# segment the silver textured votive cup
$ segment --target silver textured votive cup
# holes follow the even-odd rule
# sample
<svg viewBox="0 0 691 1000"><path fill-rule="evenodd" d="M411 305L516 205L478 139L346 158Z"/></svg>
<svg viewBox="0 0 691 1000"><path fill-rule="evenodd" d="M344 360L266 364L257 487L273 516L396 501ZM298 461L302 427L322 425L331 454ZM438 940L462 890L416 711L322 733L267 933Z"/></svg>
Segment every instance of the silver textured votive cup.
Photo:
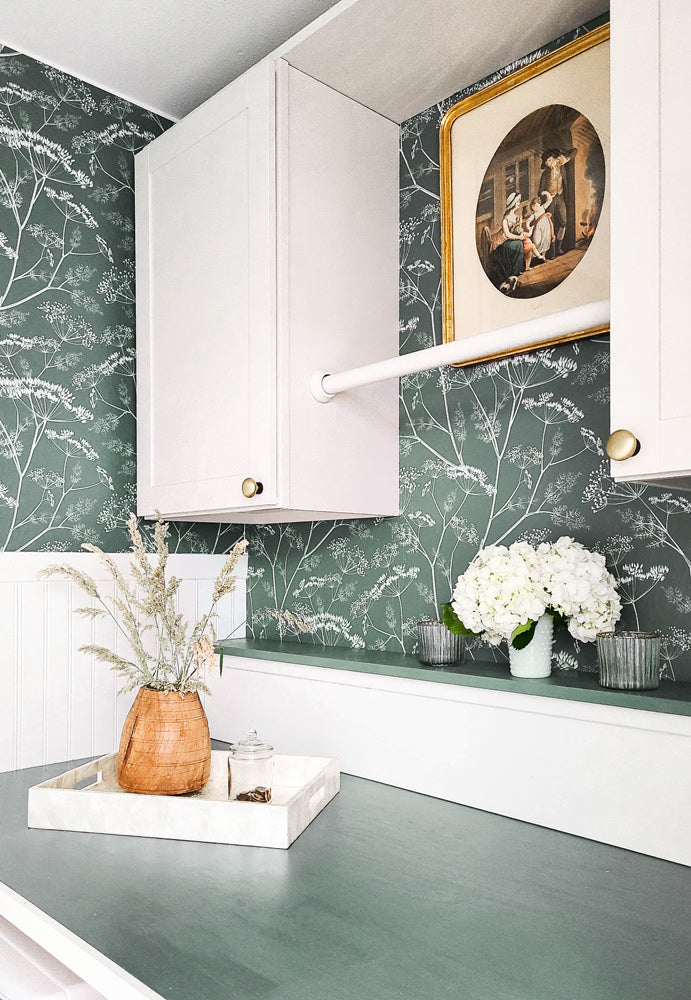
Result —
<svg viewBox="0 0 691 1000"><path fill-rule="evenodd" d="M602 687L622 689L653 690L659 686L660 676L660 651L661 635L657 632L620 631L616 632L599 633L596 637L599 665L599 682Z"/></svg>
<svg viewBox="0 0 691 1000"><path fill-rule="evenodd" d="M418 622L418 658L421 664L435 666L447 666L462 662L464 654L464 638L449 631L444 623L430 620Z"/></svg>

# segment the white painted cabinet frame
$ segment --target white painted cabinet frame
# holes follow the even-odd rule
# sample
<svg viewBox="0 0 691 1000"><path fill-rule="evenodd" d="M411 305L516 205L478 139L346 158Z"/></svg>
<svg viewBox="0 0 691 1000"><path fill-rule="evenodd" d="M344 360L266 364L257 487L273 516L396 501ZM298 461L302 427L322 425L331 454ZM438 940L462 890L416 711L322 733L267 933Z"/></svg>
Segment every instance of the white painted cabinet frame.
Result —
<svg viewBox="0 0 691 1000"><path fill-rule="evenodd" d="M138 418L138 512L149 517L157 507L167 517L216 521L261 522L398 514L398 397L396 383L365 388L326 409L313 399L308 385L317 357L335 371L389 356L398 348L398 128L395 124L281 61L269 57L149 145L136 159Z"/></svg>

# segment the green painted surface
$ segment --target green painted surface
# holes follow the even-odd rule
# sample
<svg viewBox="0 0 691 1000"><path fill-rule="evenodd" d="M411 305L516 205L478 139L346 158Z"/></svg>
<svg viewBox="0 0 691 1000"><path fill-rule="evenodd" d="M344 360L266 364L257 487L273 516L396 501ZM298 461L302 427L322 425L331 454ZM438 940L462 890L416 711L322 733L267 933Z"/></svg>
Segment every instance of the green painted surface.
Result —
<svg viewBox="0 0 691 1000"><path fill-rule="evenodd" d="M316 647L297 643L262 640L232 640L223 644L225 655L309 665L334 669L422 680L429 682L501 691L680 715L691 716L691 683L662 681L659 688L653 691L620 691L601 688L595 675L576 671L556 671L549 678L528 680L512 677L506 667L490 662L483 663L478 661L447 668L422 667L414 655L331 647Z"/></svg>
<svg viewBox="0 0 691 1000"><path fill-rule="evenodd" d="M269 850L26 829L26 789L69 765L61 765L0 775L0 879L166 998L176 1000L546 1000L685 1000L691 975L691 869L345 775L341 793L286 852Z"/></svg>

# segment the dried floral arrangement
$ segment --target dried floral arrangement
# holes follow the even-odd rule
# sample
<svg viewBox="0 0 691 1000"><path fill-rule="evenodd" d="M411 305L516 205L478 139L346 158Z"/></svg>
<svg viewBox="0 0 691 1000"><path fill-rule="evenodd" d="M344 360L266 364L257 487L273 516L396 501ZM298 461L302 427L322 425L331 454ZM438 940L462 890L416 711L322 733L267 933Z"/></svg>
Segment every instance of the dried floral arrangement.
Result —
<svg viewBox="0 0 691 1000"><path fill-rule="evenodd" d="M90 619L110 617L131 647L133 659L128 659L109 649L96 645L81 645L80 651L94 656L119 674L123 682L120 694L142 687L165 691L210 693L203 679L206 672L213 667L217 640L214 623L218 602L235 588L234 570L248 543L244 539L237 542L229 554L215 582L209 609L189 632L189 624L176 609L176 596L182 580L173 576L166 580L166 569L169 553L167 542L168 526L158 513L154 531L155 553L147 553L135 515L130 513L127 524L132 544L133 559L130 564L131 581L125 578L112 557L93 544L83 543L82 548L96 554L116 583L116 595L101 595L95 582L89 575L65 564L49 566L40 572L41 577L57 575L73 580L97 605L75 609L77 614Z"/></svg>

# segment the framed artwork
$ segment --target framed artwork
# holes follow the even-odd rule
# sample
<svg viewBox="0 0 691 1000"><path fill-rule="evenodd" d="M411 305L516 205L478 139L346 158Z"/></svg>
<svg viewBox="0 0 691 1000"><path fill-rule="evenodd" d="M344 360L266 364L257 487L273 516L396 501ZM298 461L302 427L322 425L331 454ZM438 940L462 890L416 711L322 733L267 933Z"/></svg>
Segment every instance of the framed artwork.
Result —
<svg viewBox="0 0 691 1000"><path fill-rule="evenodd" d="M451 107L442 121L440 135L442 234L442 279L444 342L475 337L472 362L602 333L609 325L571 330L568 326L569 309L609 300L609 25L602 26ZM501 330L521 324L526 333L524 345L517 347L515 333L502 344ZM545 319L560 313L559 333L545 336Z"/></svg>

